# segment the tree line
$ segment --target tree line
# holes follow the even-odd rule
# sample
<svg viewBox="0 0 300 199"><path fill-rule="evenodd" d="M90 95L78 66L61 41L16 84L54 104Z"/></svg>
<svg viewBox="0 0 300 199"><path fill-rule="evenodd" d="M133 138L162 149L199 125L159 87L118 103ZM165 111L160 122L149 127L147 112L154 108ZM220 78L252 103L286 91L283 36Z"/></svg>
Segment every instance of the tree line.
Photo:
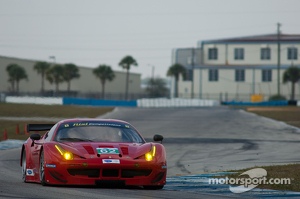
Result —
<svg viewBox="0 0 300 199"><path fill-rule="evenodd" d="M59 93L59 85L64 82L68 83L67 84L67 92L70 92L71 88L71 81L75 79L80 78L79 69L76 65L72 63L62 64L55 64L53 65L47 62L36 62L32 68L41 76L41 93L45 93L44 83L46 79L49 83L55 85L55 91ZM9 77L8 81L11 86L11 92L14 93L19 94L19 85L21 80L28 80L28 76L24 67L14 63L7 65L6 70ZM97 68L93 69L93 73L100 81L102 88L102 98L104 98L105 92L105 85L107 81L113 81L115 77L115 74L111 67L111 66L104 64L100 64ZM138 66L137 61L131 56L126 56L119 62L119 66L126 70L126 75L125 100L128 96L129 79L130 73L129 73L131 66Z"/></svg>
<svg viewBox="0 0 300 199"><path fill-rule="evenodd" d="M59 84L63 82L67 82L67 91L70 92L71 86L71 82L73 79L80 78L79 69L75 64L69 63L63 65L61 64L56 64L52 66L49 62L36 62L34 69L37 73L41 75L41 92L44 93L44 80L47 79L51 84L55 84L55 91L58 92L59 90ZM6 69L9 76L8 82L10 82L13 93L19 93L19 82L24 79L28 81L28 77L25 69L17 64L9 64ZM105 95L105 85L107 81L113 81L115 77L115 74L110 65L100 64L97 68L93 69L93 73L100 81L102 88L101 95L103 99ZM165 97L168 92L164 81L160 78L151 78L148 82L146 90L150 97ZM300 68L295 66L291 66L283 73L283 83L291 82L292 85L291 90L291 99L293 100L295 97L295 85L300 79ZM181 74L184 80L186 76L186 69L182 64L175 63L169 67L167 72L167 76L173 76L175 80L175 92L174 96L178 98L178 87L179 77ZM126 101L128 97L129 79L130 73L129 73L131 66L138 66L137 61L133 57L128 55L123 58L119 63L119 66L126 70L125 95Z"/></svg>

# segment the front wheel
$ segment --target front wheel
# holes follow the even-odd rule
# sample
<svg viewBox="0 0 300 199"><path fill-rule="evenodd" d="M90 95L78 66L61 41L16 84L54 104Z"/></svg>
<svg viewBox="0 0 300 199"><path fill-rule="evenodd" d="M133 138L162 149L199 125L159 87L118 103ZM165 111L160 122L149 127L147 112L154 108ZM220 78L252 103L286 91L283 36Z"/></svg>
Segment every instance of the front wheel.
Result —
<svg viewBox="0 0 300 199"><path fill-rule="evenodd" d="M45 152L41 151L40 158L40 166L39 170L40 182L43 186L47 185L45 178L44 167L45 169L44 160L44 153Z"/></svg>
<svg viewBox="0 0 300 199"><path fill-rule="evenodd" d="M22 153L22 181L25 182L26 182L26 168L27 170L26 166L27 168L26 157L26 153L25 148Z"/></svg>
<svg viewBox="0 0 300 199"><path fill-rule="evenodd" d="M160 185L156 186L144 186L143 185L144 189L151 190L158 190L163 189L164 185Z"/></svg>

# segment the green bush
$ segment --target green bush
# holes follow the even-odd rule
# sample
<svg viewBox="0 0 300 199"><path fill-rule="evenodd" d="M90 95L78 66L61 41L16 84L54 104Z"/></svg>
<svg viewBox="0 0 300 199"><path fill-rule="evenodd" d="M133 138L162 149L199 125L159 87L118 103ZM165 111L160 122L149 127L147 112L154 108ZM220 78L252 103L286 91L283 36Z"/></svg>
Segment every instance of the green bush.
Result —
<svg viewBox="0 0 300 199"><path fill-rule="evenodd" d="M272 95L271 97L270 95L269 101L279 101L286 100L286 98L284 96L280 95Z"/></svg>

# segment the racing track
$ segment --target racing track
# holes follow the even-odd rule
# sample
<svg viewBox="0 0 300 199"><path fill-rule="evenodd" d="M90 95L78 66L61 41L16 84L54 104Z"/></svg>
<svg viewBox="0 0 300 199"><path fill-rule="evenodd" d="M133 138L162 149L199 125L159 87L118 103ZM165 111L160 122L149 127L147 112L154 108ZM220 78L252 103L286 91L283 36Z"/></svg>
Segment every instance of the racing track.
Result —
<svg viewBox="0 0 300 199"><path fill-rule="evenodd" d="M253 166L290 163L299 161L299 153L294 153L299 149L300 138L299 129L294 128L279 122L264 118L238 110L229 109L225 107L214 107L212 108L158 108L154 109L138 108L117 108L115 111L100 117L122 119L128 121L140 130L144 137L150 140L154 134L161 134L165 137L164 142L167 151L168 165L168 179L172 180L172 176L195 174L243 168ZM38 184L26 183L21 183L21 174L19 164L19 157L20 149L0 150L0 198L70 198L74 199L81 198L225 198L225 196L208 194L199 190L195 191L167 184L163 190L153 191L141 190L137 188L124 189L85 187L44 187ZM238 198L242 195L229 196Z"/></svg>

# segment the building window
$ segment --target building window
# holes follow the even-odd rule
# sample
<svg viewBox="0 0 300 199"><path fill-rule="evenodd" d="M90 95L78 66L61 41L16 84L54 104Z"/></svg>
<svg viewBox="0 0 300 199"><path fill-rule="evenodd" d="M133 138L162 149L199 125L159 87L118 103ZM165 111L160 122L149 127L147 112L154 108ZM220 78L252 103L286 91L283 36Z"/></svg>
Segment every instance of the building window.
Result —
<svg viewBox="0 0 300 199"><path fill-rule="evenodd" d="M261 60L270 60L271 58L271 49L267 47L268 48L261 48Z"/></svg>
<svg viewBox="0 0 300 199"><path fill-rule="evenodd" d="M297 48L293 47L290 48L289 47L287 53L289 54L287 56L289 61L290 60L297 60L298 58L298 52Z"/></svg>
<svg viewBox="0 0 300 199"><path fill-rule="evenodd" d="M211 60L217 60L218 58L218 49L216 48L209 48L208 51L208 59Z"/></svg>
<svg viewBox="0 0 300 199"><path fill-rule="evenodd" d="M244 60L244 48L235 48L234 51L234 59L237 60Z"/></svg>
<svg viewBox="0 0 300 199"><path fill-rule="evenodd" d="M245 70L243 69L236 69L235 72L235 81L240 82L244 82L245 80Z"/></svg>
<svg viewBox="0 0 300 199"><path fill-rule="evenodd" d="M186 73L186 75L185 80L190 81L194 80L193 79L193 70L189 69L188 69Z"/></svg>
<svg viewBox="0 0 300 199"><path fill-rule="evenodd" d="M216 69L209 69L209 81L218 81L218 70Z"/></svg>
<svg viewBox="0 0 300 199"><path fill-rule="evenodd" d="M271 82L272 80L272 70L270 69L263 69L262 72L262 82Z"/></svg>

